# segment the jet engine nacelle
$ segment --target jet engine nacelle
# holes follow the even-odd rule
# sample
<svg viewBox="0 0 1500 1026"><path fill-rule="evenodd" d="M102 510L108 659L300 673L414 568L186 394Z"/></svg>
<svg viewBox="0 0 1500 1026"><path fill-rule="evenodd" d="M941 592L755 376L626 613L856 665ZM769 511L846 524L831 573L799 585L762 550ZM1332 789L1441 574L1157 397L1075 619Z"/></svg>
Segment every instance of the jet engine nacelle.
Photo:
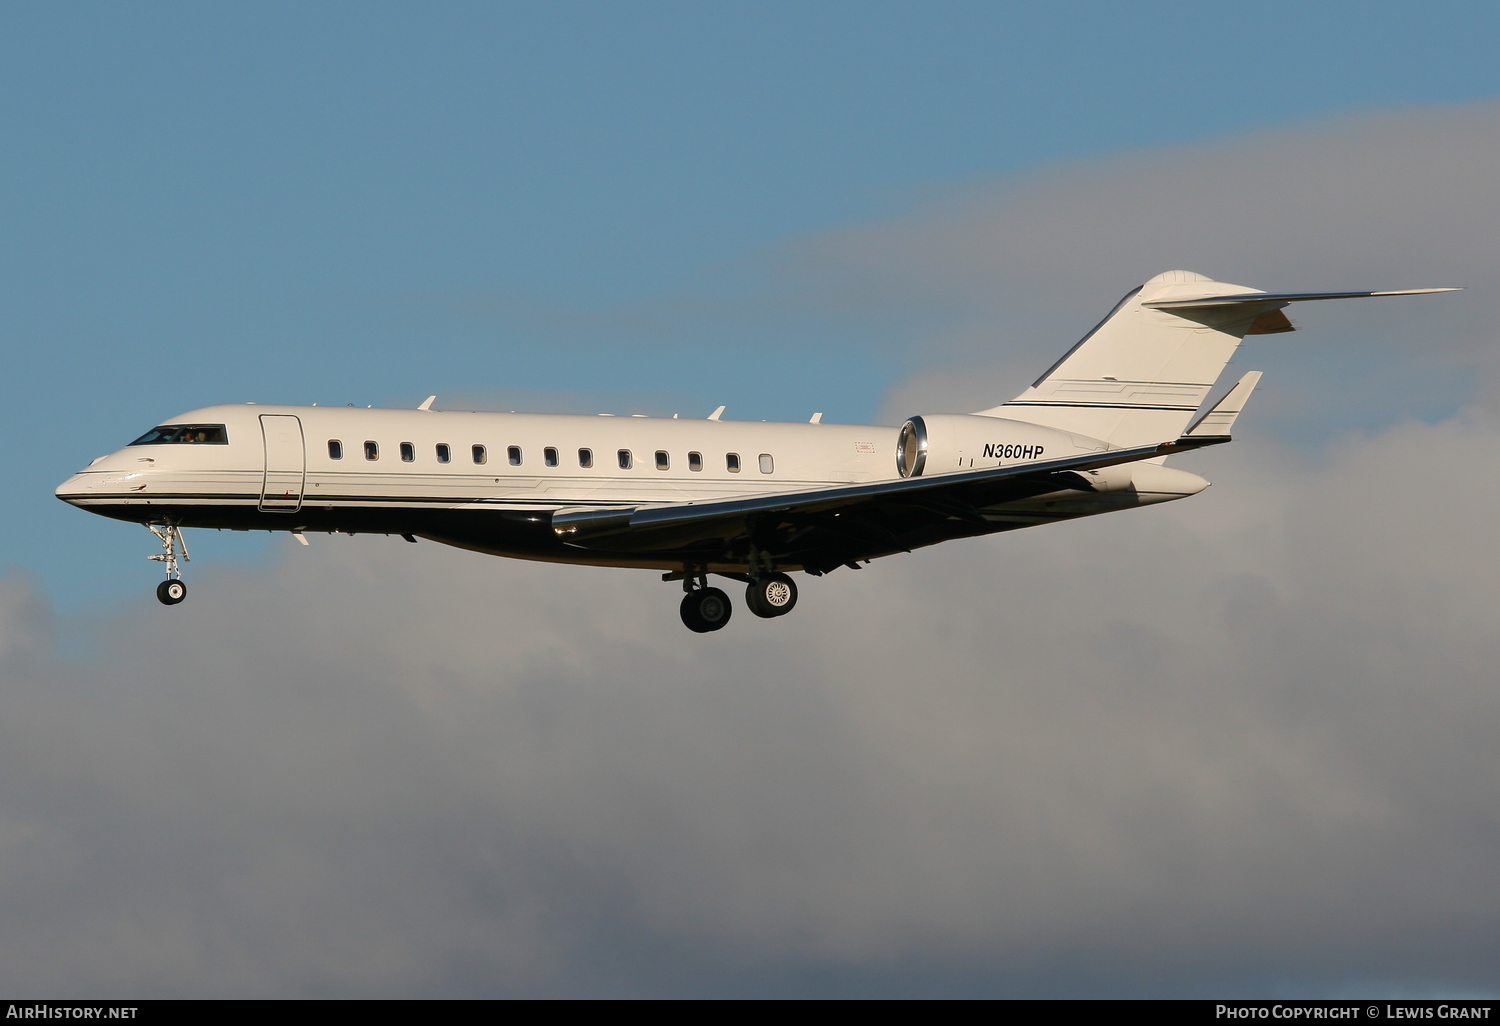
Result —
<svg viewBox="0 0 1500 1026"><path fill-rule="evenodd" d="M898 473L904 478L1020 464L1055 459L1108 449L1105 442L1058 429L992 416L938 414L912 417L902 427L895 456ZM1129 474L1124 474L1121 486L1128 484Z"/></svg>

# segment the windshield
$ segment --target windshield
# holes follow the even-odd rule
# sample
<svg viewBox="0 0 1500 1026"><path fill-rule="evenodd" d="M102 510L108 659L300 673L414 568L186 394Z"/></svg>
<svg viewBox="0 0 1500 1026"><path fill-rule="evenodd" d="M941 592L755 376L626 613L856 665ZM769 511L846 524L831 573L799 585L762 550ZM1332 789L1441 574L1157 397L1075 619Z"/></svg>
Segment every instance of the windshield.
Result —
<svg viewBox="0 0 1500 1026"><path fill-rule="evenodd" d="M227 436L224 424L216 425L174 425L158 426L134 441L130 445L174 444L178 443L227 445Z"/></svg>

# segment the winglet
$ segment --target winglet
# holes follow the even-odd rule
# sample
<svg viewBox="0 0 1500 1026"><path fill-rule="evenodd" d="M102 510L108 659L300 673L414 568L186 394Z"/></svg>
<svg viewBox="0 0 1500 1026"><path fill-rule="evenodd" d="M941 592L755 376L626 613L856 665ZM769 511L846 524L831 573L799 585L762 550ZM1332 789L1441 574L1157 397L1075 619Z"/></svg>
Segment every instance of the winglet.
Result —
<svg viewBox="0 0 1500 1026"><path fill-rule="evenodd" d="M713 421L719 421L727 406L720 405L709 415L707 419Z"/></svg>
<svg viewBox="0 0 1500 1026"><path fill-rule="evenodd" d="M416 408L421 411L431 411L431 406L437 397L433 395L426 398L427 399Z"/></svg>
<svg viewBox="0 0 1500 1026"><path fill-rule="evenodd" d="M1184 433L1183 438L1228 437L1235 421L1262 376L1262 372L1252 371L1245 374L1229 392Z"/></svg>

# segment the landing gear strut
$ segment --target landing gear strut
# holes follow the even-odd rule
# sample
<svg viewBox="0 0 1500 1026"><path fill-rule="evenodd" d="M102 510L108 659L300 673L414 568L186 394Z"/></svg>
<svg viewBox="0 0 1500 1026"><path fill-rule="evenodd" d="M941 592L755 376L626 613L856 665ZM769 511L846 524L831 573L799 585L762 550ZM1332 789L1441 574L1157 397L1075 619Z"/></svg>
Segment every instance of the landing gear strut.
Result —
<svg viewBox="0 0 1500 1026"><path fill-rule="evenodd" d="M186 595L186 586L182 580L179 565L179 548L182 562L190 561L187 546L179 528L174 524L160 525L148 524L148 529L161 541L163 552L150 555L149 559L163 563L167 579L157 586L156 593L158 600L165 605L174 605L183 601Z"/></svg>

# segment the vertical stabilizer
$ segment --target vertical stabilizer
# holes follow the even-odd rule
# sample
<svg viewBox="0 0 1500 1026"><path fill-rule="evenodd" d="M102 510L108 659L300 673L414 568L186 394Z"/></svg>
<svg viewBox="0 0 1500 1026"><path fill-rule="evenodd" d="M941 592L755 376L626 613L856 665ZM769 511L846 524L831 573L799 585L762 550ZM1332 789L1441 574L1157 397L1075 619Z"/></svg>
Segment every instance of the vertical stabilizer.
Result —
<svg viewBox="0 0 1500 1026"><path fill-rule="evenodd" d="M1035 423L1101 439L1115 446L1134 446L1179 437L1246 334L1291 330L1280 311L1287 301L1269 295L1264 303L1254 300L1260 291L1217 281L1189 271L1171 271L1154 277L1124 298L1108 316L1022 394L1010 402L981 413ZM1146 304L1245 295L1245 301L1216 306L1157 308Z"/></svg>

